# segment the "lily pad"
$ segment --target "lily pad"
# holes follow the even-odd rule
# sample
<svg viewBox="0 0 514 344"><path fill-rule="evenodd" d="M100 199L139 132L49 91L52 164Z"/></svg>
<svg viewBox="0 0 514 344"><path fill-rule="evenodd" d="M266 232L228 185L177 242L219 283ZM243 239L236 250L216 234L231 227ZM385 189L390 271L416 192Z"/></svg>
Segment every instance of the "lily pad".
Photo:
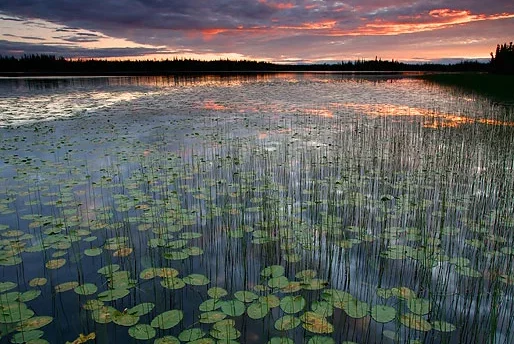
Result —
<svg viewBox="0 0 514 344"><path fill-rule="evenodd" d="M210 297L214 299L218 299L228 295L228 293L225 289L218 287L213 287L209 289L208 289L207 293Z"/></svg>
<svg viewBox="0 0 514 344"><path fill-rule="evenodd" d="M169 278L165 278L160 281L160 284L165 288L173 290L182 289L186 285L184 281L180 278L176 277L171 277Z"/></svg>
<svg viewBox="0 0 514 344"><path fill-rule="evenodd" d="M400 321L404 326L420 331L430 331L432 328L431 324L421 316L412 313L408 313L400 316Z"/></svg>
<svg viewBox="0 0 514 344"><path fill-rule="evenodd" d="M10 290L16 287L17 285L17 283L12 282L8 281L6 282L1 282L0 285L0 293L2 293L6 291Z"/></svg>
<svg viewBox="0 0 514 344"><path fill-rule="evenodd" d="M207 299L206 301L202 302L199 306L199 310L203 312L213 311L220 308L222 302L218 299Z"/></svg>
<svg viewBox="0 0 514 344"><path fill-rule="evenodd" d="M128 295L129 295L130 291L126 289L112 289L99 293L98 295L98 299L105 302L110 301L114 301L122 298Z"/></svg>
<svg viewBox="0 0 514 344"><path fill-rule="evenodd" d="M231 300L229 301L222 301L221 304L221 308L222 312L229 316L239 316L245 313L245 307L244 303L238 300Z"/></svg>
<svg viewBox="0 0 514 344"><path fill-rule="evenodd" d="M184 342L188 342L196 340L204 337L206 334L202 329L198 328L194 328L190 329L187 329L181 332L178 337L179 340Z"/></svg>
<svg viewBox="0 0 514 344"><path fill-rule="evenodd" d="M11 343L18 344L20 344L34 341L34 340L38 339L44 335L44 331L40 330L29 330L31 331L26 331L15 333L11 339Z"/></svg>
<svg viewBox="0 0 514 344"><path fill-rule="evenodd" d="M79 286L79 283L76 281L72 281L68 282L65 282L55 286L54 289L57 293L65 292L71 290L72 290L78 286Z"/></svg>
<svg viewBox="0 0 514 344"><path fill-rule="evenodd" d="M284 288L288 286L289 284L289 280L284 276L277 276L279 277L274 277L269 279L268 282L268 286L272 288Z"/></svg>
<svg viewBox="0 0 514 344"><path fill-rule="evenodd" d="M88 256L92 257L100 255L103 251L103 249L99 248L93 248L89 249L85 249L84 252L85 255Z"/></svg>
<svg viewBox="0 0 514 344"><path fill-rule="evenodd" d="M215 323L220 321L226 318L227 316L226 314L218 311L212 311L210 312L206 312L201 314L199 320L200 323Z"/></svg>
<svg viewBox="0 0 514 344"><path fill-rule="evenodd" d="M376 322L383 323L387 323L395 319L396 317L396 309L390 306L382 305L376 305L371 308L371 316Z"/></svg>
<svg viewBox="0 0 514 344"><path fill-rule="evenodd" d="M183 312L180 310L171 310L160 314L153 319L150 326L154 327L159 328L164 330L169 329L177 325L183 318Z"/></svg>
<svg viewBox="0 0 514 344"><path fill-rule="evenodd" d="M91 295L97 292L97 286L91 283L85 283L87 284L80 285L74 288L75 293L79 294L80 295Z"/></svg>
<svg viewBox="0 0 514 344"><path fill-rule="evenodd" d="M157 339L155 339L154 344L180 344L180 340L177 338L173 336L165 336ZM192 343L194 342L189 342Z"/></svg>
<svg viewBox="0 0 514 344"><path fill-rule="evenodd" d="M66 259L62 258L58 259L52 259L48 261L47 262L45 265L48 269L58 269L65 265L66 263Z"/></svg>
<svg viewBox="0 0 514 344"><path fill-rule="evenodd" d="M431 304L429 300L418 298L411 298L407 300L407 305L410 311L415 314L420 315L425 315L429 313L431 308Z"/></svg>
<svg viewBox="0 0 514 344"><path fill-rule="evenodd" d="M119 312L113 315L113 322L118 325L130 327L138 323L140 318L139 316L131 314L127 312Z"/></svg>
<svg viewBox="0 0 514 344"><path fill-rule="evenodd" d="M147 324L139 324L129 328L128 332L130 336L136 339L141 340L147 340L155 337L156 333L156 330L151 326Z"/></svg>
<svg viewBox="0 0 514 344"><path fill-rule="evenodd" d="M45 286L48 281L47 279L43 277L38 277L40 278L33 278L33 279L29 281L29 286L33 287L40 286Z"/></svg>
<svg viewBox="0 0 514 344"><path fill-rule="evenodd" d="M312 336L307 342L307 344L335 344L335 340L333 338L324 336ZM341 344L347 344L350 342L344 342Z"/></svg>
<svg viewBox="0 0 514 344"><path fill-rule="evenodd" d="M247 303L255 300L258 299L258 295L250 291L238 291L234 293L234 295L239 301Z"/></svg>
<svg viewBox="0 0 514 344"><path fill-rule="evenodd" d="M456 326L450 323L442 321L435 321L431 323L433 329L440 332L451 332L456 330Z"/></svg>
<svg viewBox="0 0 514 344"><path fill-rule="evenodd" d="M142 316L147 314L151 312L154 309L155 305L154 303L146 302L147 303L142 303L135 306L127 310L128 313L134 315L138 316Z"/></svg>
<svg viewBox="0 0 514 344"><path fill-rule="evenodd" d="M188 284L190 285L199 286L206 285L210 282L208 278L205 276L201 274L190 274L190 275L183 278L183 281Z"/></svg>
<svg viewBox="0 0 514 344"><path fill-rule="evenodd" d="M253 319L260 319L265 317L268 313L270 309L270 308L267 303L263 303L258 301L250 305L246 310L249 317Z"/></svg>
<svg viewBox="0 0 514 344"><path fill-rule="evenodd" d="M275 295L265 295L267 296L263 296L259 297L258 301L267 305L270 309L273 308L278 307L280 304L280 299Z"/></svg>
<svg viewBox="0 0 514 344"><path fill-rule="evenodd" d="M299 318L292 315L284 315L284 316L276 320L274 325L275 329L279 330L280 331L286 331L291 330L295 328L301 324L301 320Z"/></svg>
<svg viewBox="0 0 514 344"><path fill-rule="evenodd" d="M285 270L283 266L277 265L273 265L263 269L260 274L264 277L278 277L284 275Z"/></svg>
<svg viewBox="0 0 514 344"><path fill-rule="evenodd" d="M35 299L41 295L41 291L39 290L31 290L24 292L19 295L18 300L21 302L27 302Z"/></svg>
<svg viewBox="0 0 514 344"><path fill-rule="evenodd" d="M332 333L334 329L333 325L324 317L317 313L308 311L303 314L300 318L303 324L302 325L307 331L318 334L325 334Z"/></svg>
<svg viewBox="0 0 514 344"><path fill-rule="evenodd" d="M17 325L16 330L21 331L28 331L38 329L45 326L49 324L53 321L53 317L49 316L35 316L23 321L22 321Z"/></svg>
<svg viewBox="0 0 514 344"><path fill-rule="evenodd" d="M306 304L306 300L300 295L296 295L298 296L287 296L283 298L280 302L280 306L282 310L286 313L292 314L300 312L304 308Z"/></svg>
<svg viewBox="0 0 514 344"><path fill-rule="evenodd" d="M349 316L356 319L362 318L368 315L369 309L369 305L365 302L360 301L356 299L352 299L347 302L343 305L343 309L346 313Z"/></svg>

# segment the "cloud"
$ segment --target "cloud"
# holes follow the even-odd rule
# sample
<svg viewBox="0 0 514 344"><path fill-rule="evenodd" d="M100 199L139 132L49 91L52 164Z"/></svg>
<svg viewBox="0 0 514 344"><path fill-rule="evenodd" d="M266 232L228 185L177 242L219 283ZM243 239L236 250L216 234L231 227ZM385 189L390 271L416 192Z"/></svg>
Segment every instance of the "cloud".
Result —
<svg viewBox="0 0 514 344"><path fill-rule="evenodd" d="M233 53L258 59L291 60L302 58L306 60L323 59L336 59L338 55L372 57L383 52L392 53L391 45L396 45L396 53L415 45L411 39L424 39L436 50L439 41L450 42L449 34L464 28L479 27L475 24L482 22L487 24L480 27L482 31L468 32L465 41L476 47L481 43L483 50L492 38L500 41L508 40L506 30L498 35L498 27L512 28L514 16L514 2L504 0L491 0L487 2L475 0L455 0L450 3L442 1L383 0L378 2L374 0L325 1L309 0L166 0L119 0L115 1L95 0L17 0L3 3L0 10L0 19L13 25L23 19L26 28L47 25L55 34L47 38L74 44L75 48L83 47L105 49L107 39L111 37L112 47L145 45L145 49L180 51L222 55ZM454 39L453 46L455 50L461 49L461 45ZM36 36L31 32L17 36Z"/></svg>

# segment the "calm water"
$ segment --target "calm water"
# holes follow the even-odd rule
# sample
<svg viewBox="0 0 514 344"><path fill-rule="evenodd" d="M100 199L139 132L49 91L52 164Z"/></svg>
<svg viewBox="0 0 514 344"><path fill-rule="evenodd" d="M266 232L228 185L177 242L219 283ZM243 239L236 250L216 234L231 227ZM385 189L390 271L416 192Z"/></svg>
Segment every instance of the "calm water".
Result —
<svg viewBox="0 0 514 344"><path fill-rule="evenodd" d="M262 75L27 79L0 79L0 300L2 341L22 342L40 337L51 343L73 342L81 334L95 333L97 343L132 342L153 342L168 335L196 343L304 343L478 343L513 343L514 248L513 109L495 105L488 100L402 76L353 77L334 74L287 74Z"/></svg>

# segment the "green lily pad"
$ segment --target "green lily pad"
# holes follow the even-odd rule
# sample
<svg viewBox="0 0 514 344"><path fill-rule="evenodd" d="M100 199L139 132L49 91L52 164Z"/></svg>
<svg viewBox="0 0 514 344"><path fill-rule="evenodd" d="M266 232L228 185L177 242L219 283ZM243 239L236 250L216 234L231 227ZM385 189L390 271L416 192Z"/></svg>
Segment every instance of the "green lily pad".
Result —
<svg viewBox="0 0 514 344"><path fill-rule="evenodd" d="M147 314L151 312L155 307L155 304L150 302L145 302L147 303L142 303L135 306L127 310L128 313L134 315L138 316L142 316Z"/></svg>
<svg viewBox="0 0 514 344"><path fill-rule="evenodd" d="M304 309L304 308L306 304L306 300L300 295L296 295L298 296L285 296L280 302L280 308L286 313L292 314L297 313Z"/></svg>
<svg viewBox="0 0 514 344"><path fill-rule="evenodd" d="M470 267L466 266L461 266L457 265L456 268L457 273L464 276L475 278L481 277L482 275L480 272Z"/></svg>
<svg viewBox="0 0 514 344"><path fill-rule="evenodd" d="M234 295L239 301L247 303L255 300L258 299L258 295L250 291L238 291L234 293Z"/></svg>
<svg viewBox="0 0 514 344"><path fill-rule="evenodd" d="M289 280L284 276L277 276L279 277L274 277L269 279L268 282L268 286L272 288L284 288L288 286L289 284Z"/></svg>
<svg viewBox="0 0 514 344"><path fill-rule="evenodd" d="M384 305L376 305L371 308L371 316L376 322L383 323L387 323L395 319L396 317L396 309L392 307Z"/></svg>
<svg viewBox="0 0 514 344"><path fill-rule="evenodd" d="M183 318L183 312L180 310L171 310L160 314L153 319L150 326L154 327L159 328L164 330L169 329L177 325Z"/></svg>
<svg viewBox="0 0 514 344"><path fill-rule="evenodd" d="M190 285L199 286L207 285L210 282L208 278L205 276L201 274L190 274L190 275L183 278L183 281L188 284Z"/></svg>
<svg viewBox="0 0 514 344"><path fill-rule="evenodd" d="M175 277L171 277L167 278L163 278L160 282L160 283L163 287L168 289L175 290L184 288L186 284L185 283L181 278Z"/></svg>
<svg viewBox="0 0 514 344"><path fill-rule="evenodd" d="M207 295L214 299L218 299L228 295L228 293L225 289L218 287L213 287L209 289L208 288Z"/></svg>
<svg viewBox="0 0 514 344"><path fill-rule="evenodd" d="M265 317L268 313L270 309L270 308L267 303L257 302L255 302L248 307L246 311L247 311L248 316L253 319L260 319Z"/></svg>
<svg viewBox="0 0 514 344"><path fill-rule="evenodd" d="M392 292L394 296L404 300L407 300L411 298L416 298L416 293L412 290L406 287L402 287L398 288L391 288L391 292Z"/></svg>
<svg viewBox="0 0 514 344"><path fill-rule="evenodd" d="M400 321L404 326L420 331L430 331L432 328L431 324L421 316L412 313L408 313L400 316Z"/></svg>
<svg viewBox="0 0 514 344"><path fill-rule="evenodd" d="M27 331L19 332L13 335L11 339L11 343L18 344L20 344L34 341L34 340L38 339L44 335L44 331L40 330L30 330L32 331Z"/></svg>
<svg viewBox="0 0 514 344"><path fill-rule="evenodd" d="M312 303L311 307L312 311L321 315L327 317L332 315L334 310L333 304L327 301L316 301Z"/></svg>
<svg viewBox="0 0 514 344"><path fill-rule="evenodd" d="M164 258L170 260L183 260L188 258L189 256L190 255L186 252L182 251L172 251L164 254Z"/></svg>
<svg viewBox="0 0 514 344"><path fill-rule="evenodd" d="M318 290L322 289L326 287L328 283L324 280L315 278L307 280L303 282L302 283L302 288L308 290Z"/></svg>
<svg viewBox="0 0 514 344"><path fill-rule="evenodd" d="M89 249L85 249L84 252L85 255L88 256L92 257L100 255L103 251L103 249L99 248L93 248Z"/></svg>
<svg viewBox="0 0 514 344"><path fill-rule="evenodd" d="M267 344L294 344L294 342L292 339L285 337L272 337L268 342Z"/></svg>
<svg viewBox="0 0 514 344"><path fill-rule="evenodd" d="M273 265L263 269L260 274L264 277L278 277L284 275L285 271L284 267L279 265Z"/></svg>
<svg viewBox="0 0 514 344"><path fill-rule="evenodd" d="M29 286L33 287L40 286L44 286L49 281L46 278L42 277L38 278L34 278L29 281Z"/></svg>
<svg viewBox="0 0 514 344"><path fill-rule="evenodd" d="M41 291L39 290L30 290L22 293L18 296L18 300L21 302L27 302L35 299L41 295Z"/></svg>
<svg viewBox="0 0 514 344"><path fill-rule="evenodd" d="M302 325L307 331L318 334L325 334L332 333L334 329L333 324L329 323L327 319L319 314L314 312L308 311L303 314L300 318L302 322Z"/></svg>
<svg viewBox="0 0 514 344"><path fill-rule="evenodd" d="M34 312L28 308L24 303L20 303L16 304L11 304L6 308L4 304L0 306L0 323L4 324L8 324L20 322L28 319L34 316Z"/></svg>
<svg viewBox="0 0 514 344"><path fill-rule="evenodd" d="M79 294L80 295L91 295L97 292L97 286L91 283L86 283L82 285L80 285L74 288L75 293Z"/></svg>
<svg viewBox="0 0 514 344"><path fill-rule="evenodd" d="M245 307L244 303L238 300L231 300L229 301L222 301L221 304L221 308L222 312L229 316L239 316L245 313Z"/></svg>
<svg viewBox="0 0 514 344"><path fill-rule="evenodd" d="M308 270L303 270L296 273L295 276L296 278L306 280L312 279L316 277L317 276L317 272L315 270L307 269Z"/></svg>
<svg viewBox="0 0 514 344"><path fill-rule="evenodd" d="M456 326L450 323L442 321L435 321L431 323L433 329L440 332L451 332L456 330Z"/></svg>
<svg viewBox="0 0 514 344"><path fill-rule="evenodd" d="M119 312L113 315L113 322L118 325L130 327L138 323L140 318L139 316L131 314L127 312Z"/></svg>
<svg viewBox="0 0 514 344"><path fill-rule="evenodd" d="M114 315L119 312L119 311L114 308L115 307L107 306L102 306L91 313L93 320L97 322L98 323L104 324L112 322Z"/></svg>
<svg viewBox="0 0 514 344"><path fill-rule="evenodd" d="M263 296L259 297L258 301L267 305L270 309L273 308L278 307L280 304L280 299L275 295L265 295L267 296Z"/></svg>
<svg viewBox="0 0 514 344"><path fill-rule="evenodd" d="M154 344L180 344L180 340L177 338L173 336L165 336L157 339L155 339ZM194 342L193 341L189 343L189 344Z"/></svg>
<svg viewBox="0 0 514 344"><path fill-rule="evenodd" d="M129 328L128 331L129 335L134 338L140 340L146 340L154 338L156 334L156 330L151 326L147 324L138 324L134 326Z"/></svg>
<svg viewBox="0 0 514 344"><path fill-rule="evenodd" d="M6 282L1 282L0 285L0 293L2 293L6 291L10 290L16 287L17 285L17 283L12 282L8 281Z"/></svg>
<svg viewBox="0 0 514 344"><path fill-rule="evenodd" d="M60 293L72 290L78 286L79 286L79 283L75 281L71 281L69 282L65 282L55 286L54 289L57 292L55 293Z"/></svg>
<svg viewBox="0 0 514 344"><path fill-rule="evenodd" d="M203 312L213 311L221 307L221 303L223 302L218 299L207 299L206 301L202 302L199 306L199 310Z"/></svg>
<svg viewBox="0 0 514 344"><path fill-rule="evenodd" d="M130 291L126 289L112 289L105 291L98 294L98 299L105 302L118 300L128 295L129 295Z"/></svg>
<svg viewBox="0 0 514 344"><path fill-rule="evenodd" d="M365 302L360 301L356 299L352 299L347 302L343 305L343 309L346 313L349 316L356 319L362 318L368 315L369 309L369 305Z"/></svg>
<svg viewBox="0 0 514 344"><path fill-rule="evenodd" d="M331 337L321 336L312 336L307 342L307 344L335 344L335 340ZM341 344L348 344L348 342L344 342Z"/></svg>
<svg viewBox="0 0 514 344"><path fill-rule="evenodd" d="M103 275L108 276L117 271L121 268L120 267L118 264L109 264L97 270L97 272Z"/></svg>
<svg viewBox="0 0 514 344"><path fill-rule="evenodd" d="M275 329L279 330L280 331L286 331L291 330L295 328L301 324L301 320L299 318L292 315L284 315L284 316L276 320L274 325Z"/></svg>
<svg viewBox="0 0 514 344"><path fill-rule="evenodd" d="M62 258L58 259L52 259L48 261L47 262L45 265L48 269L58 269L65 265L66 263L66 259Z"/></svg>
<svg viewBox="0 0 514 344"><path fill-rule="evenodd" d="M193 328L191 329L187 329L181 332L178 337L180 341L187 342L193 341L204 337L206 334L202 329L198 328Z"/></svg>
<svg viewBox="0 0 514 344"><path fill-rule="evenodd" d="M53 321L53 317L49 316L34 316L19 323L16 328L17 331L29 331L41 328L49 324Z"/></svg>
<svg viewBox="0 0 514 344"><path fill-rule="evenodd" d="M226 314L218 311L212 311L210 312L206 312L201 314L199 320L200 323L215 323L220 321L226 318L227 316Z"/></svg>
<svg viewBox="0 0 514 344"><path fill-rule="evenodd" d="M431 308L431 304L429 300L418 298L411 298L407 300L407 305L410 311L415 314L420 315L425 315L429 313Z"/></svg>

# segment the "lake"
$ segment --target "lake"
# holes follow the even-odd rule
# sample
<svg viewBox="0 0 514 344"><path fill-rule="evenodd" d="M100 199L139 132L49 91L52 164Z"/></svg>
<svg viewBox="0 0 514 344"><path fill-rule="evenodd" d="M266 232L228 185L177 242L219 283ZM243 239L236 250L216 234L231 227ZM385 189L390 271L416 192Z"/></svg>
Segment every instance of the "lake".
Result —
<svg viewBox="0 0 514 344"><path fill-rule="evenodd" d="M0 328L1 342L24 343L292 343L510 343L514 342L514 109L456 89L439 86L408 75L347 75L324 73L279 73L153 77L41 78L0 79Z"/></svg>

